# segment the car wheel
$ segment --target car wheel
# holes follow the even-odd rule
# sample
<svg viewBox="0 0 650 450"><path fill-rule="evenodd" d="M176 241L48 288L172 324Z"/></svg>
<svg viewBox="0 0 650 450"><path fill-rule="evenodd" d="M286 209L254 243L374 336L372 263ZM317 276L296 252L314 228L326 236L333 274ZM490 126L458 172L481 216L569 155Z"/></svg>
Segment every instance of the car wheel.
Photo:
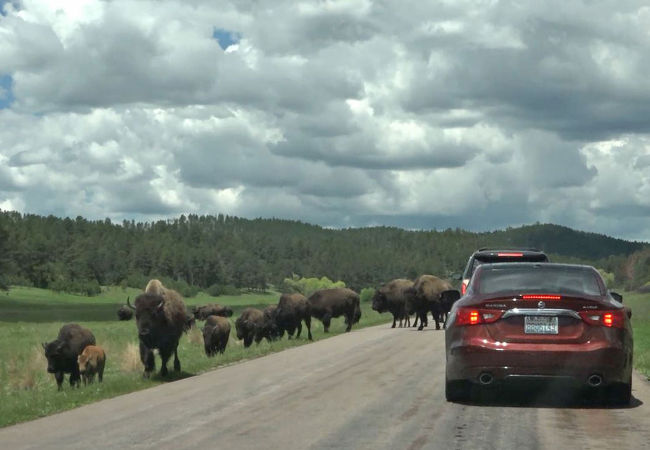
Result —
<svg viewBox="0 0 650 450"><path fill-rule="evenodd" d="M469 400L471 397L471 387L468 382L464 380L460 380L450 381L446 379L445 392L446 400L450 402L460 402Z"/></svg>
<svg viewBox="0 0 650 450"><path fill-rule="evenodd" d="M628 405L631 401L631 396L632 382L631 377L628 383L621 383L615 384L609 387L607 391L607 403L611 405L616 405L621 406Z"/></svg>

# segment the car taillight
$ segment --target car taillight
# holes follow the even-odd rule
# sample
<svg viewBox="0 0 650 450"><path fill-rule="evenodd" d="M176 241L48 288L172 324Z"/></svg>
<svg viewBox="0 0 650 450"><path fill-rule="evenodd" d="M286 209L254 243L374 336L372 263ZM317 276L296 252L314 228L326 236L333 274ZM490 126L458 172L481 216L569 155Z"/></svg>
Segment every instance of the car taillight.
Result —
<svg viewBox="0 0 650 450"><path fill-rule="evenodd" d="M560 295L540 294L532 294L528 295L522 295L522 299L527 300L559 300L562 298Z"/></svg>
<svg viewBox="0 0 650 450"><path fill-rule="evenodd" d="M591 325L598 325L613 328L623 328L625 325L625 309L620 310L606 311L582 311L578 313L585 322Z"/></svg>
<svg viewBox="0 0 650 450"><path fill-rule="evenodd" d="M465 294L467 289L468 281L463 280L461 287L461 294L463 295Z"/></svg>
<svg viewBox="0 0 650 450"><path fill-rule="evenodd" d="M455 325L472 325L490 323L497 321L502 316L504 311L500 310L461 307L457 311Z"/></svg>
<svg viewBox="0 0 650 450"><path fill-rule="evenodd" d="M523 257L523 253L497 253L497 256L500 257Z"/></svg>

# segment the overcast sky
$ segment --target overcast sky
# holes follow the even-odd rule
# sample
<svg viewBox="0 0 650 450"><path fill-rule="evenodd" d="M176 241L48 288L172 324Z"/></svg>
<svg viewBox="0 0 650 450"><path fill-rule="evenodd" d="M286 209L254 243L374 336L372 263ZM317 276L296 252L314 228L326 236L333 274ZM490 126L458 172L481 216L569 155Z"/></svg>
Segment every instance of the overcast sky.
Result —
<svg viewBox="0 0 650 450"><path fill-rule="evenodd" d="M549 222L630 239L650 241L650 8L645 1L389 1L344 0L326 1L199 1L0 0L0 209L72 217L151 220L191 213L296 219L331 227L394 225L410 229L458 227L473 230L487 230L537 222Z"/></svg>

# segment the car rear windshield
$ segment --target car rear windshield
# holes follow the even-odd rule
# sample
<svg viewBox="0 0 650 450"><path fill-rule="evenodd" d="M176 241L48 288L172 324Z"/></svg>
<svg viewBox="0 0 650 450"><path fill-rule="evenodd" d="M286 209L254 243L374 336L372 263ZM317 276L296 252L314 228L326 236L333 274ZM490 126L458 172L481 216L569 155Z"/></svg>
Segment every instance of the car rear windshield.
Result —
<svg viewBox="0 0 650 450"><path fill-rule="evenodd" d="M597 275L593 269L585 267L558 266L547 264L530 265L496 264L483 268L473 288L482 294L489 294L511 292L526 292L566 294L585 294L593 296L603 295Z"/></svg>
<svg viewBox="0 0 650 450"><path fill-rule="evenodd" d="M521 256L508 256L486 255L476 255L468 273L466 274L466 278L470 278L478 266L488 263L509 262L548 262L548 257L544 254L536 254L528 255L524 254Z"/></svg>

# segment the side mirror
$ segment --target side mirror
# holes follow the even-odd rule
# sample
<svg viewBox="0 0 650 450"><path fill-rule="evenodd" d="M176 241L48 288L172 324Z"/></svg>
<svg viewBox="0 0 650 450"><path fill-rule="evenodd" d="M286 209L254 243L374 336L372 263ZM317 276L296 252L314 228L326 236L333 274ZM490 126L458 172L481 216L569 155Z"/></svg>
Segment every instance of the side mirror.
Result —
<svg viewBox="0 0 650 450"><path fill-rule="evenodd" d="M609 293L611 297L612 297L617 301L621 303L623 302L623 296L616 292L612 291L609 292Z"/></svg>

